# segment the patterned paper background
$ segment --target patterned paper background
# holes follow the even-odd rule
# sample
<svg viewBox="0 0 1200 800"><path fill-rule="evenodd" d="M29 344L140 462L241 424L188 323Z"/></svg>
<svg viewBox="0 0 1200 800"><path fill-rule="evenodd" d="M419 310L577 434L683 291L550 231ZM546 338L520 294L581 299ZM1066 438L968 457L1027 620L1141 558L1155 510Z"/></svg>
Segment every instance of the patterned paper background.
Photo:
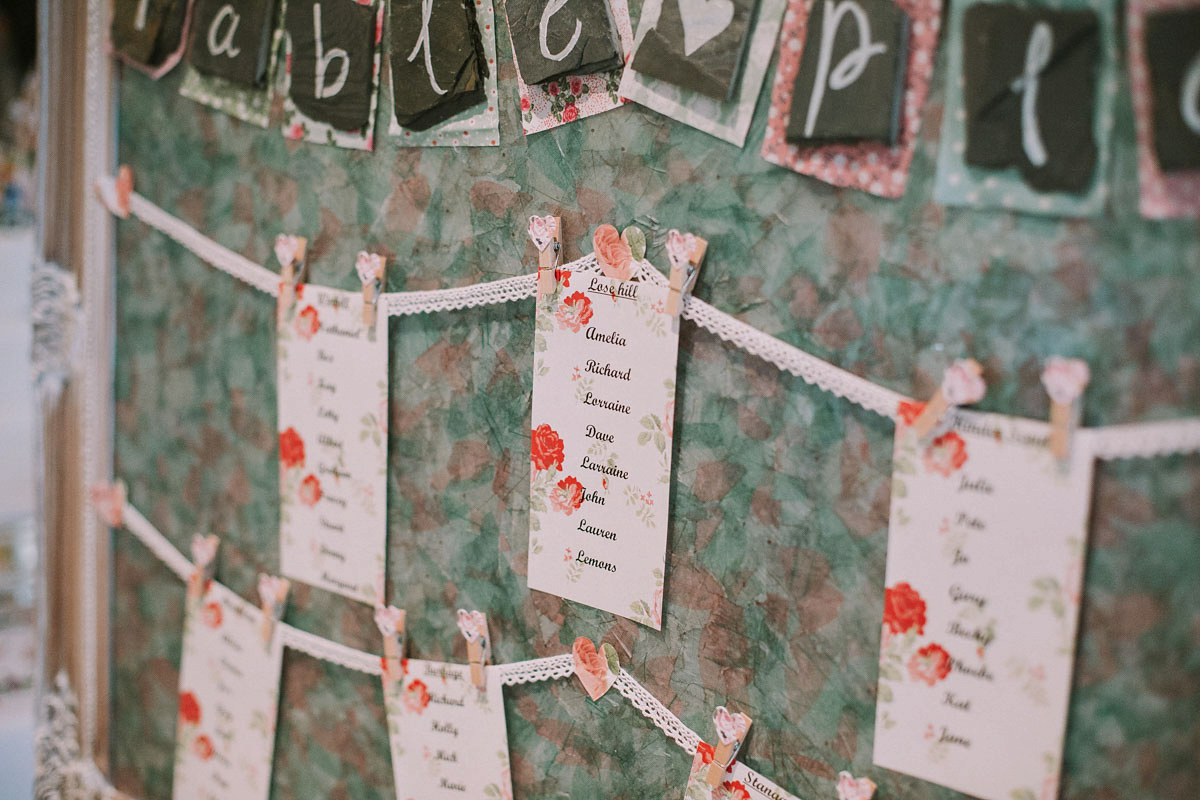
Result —
<svg viewBox="0 0 1200 800"><path fill-rule="evenodd" d="M502 148L407 150L380 136L374 154L288 141L178 97L178 70L159 84L126 69L120 92L120 161L133 164L140 192L236 251L267 264L276 232L308 235L314 281L353 290L353 257L364 245L391 253L390 290L436 288L530 272L537 259L523 232L527 215L562 211L573 258L602 221L623 225L642 213L707 237L711 247L695 293L725 311L899 391L926 395L950 359L970 353L985 363L991 387L983 409L1045 417L1049 406L1038 381L1041 358L1054 352L1088 358L1094 377L1084 407L1089 425L1200 414L1200 245L1195 224L1139 220L1133 126L1124 68L1116 119L1112 211L1096 223L939 207L931 203L941 89L927 108L907 194L896 202L835 188L768 164L759 157L768 84L743 151L634 105L522 139L508 31L500 24ZM579 634L612 642L633 675L706 737L718 703L746 710L756 721L743 757L752 767L802 798L832 798L839 769L873 776L884 799L951 800L962 795L870 766L893 436L890 423L766 366L687 322L682 326L666 609L663 632L525 589L533 302L391 321L389 576L393 602L408 609L410 655L433 660L466 657L452 610L459 606L487 609L499 661L565 653ZM118 224L117 473L130 482L131 500L180 547L202 528L224 537L217 578L253 600L255 570L277 568L277 480L272 304L133 221ZM1068 800L1175 800L1200 794L1200 457L1110 463L1099 467L1062 797ZM507 711L516 798L679 797L691 760L613 692L594 706L575 682L507 689ZM184 586L129 536L118 533L114 601L112 763L118 786L143 798L169 797ZM285 655L273 798L388 798L392 790L380 681L290 651ZM298 585L284 619L306 630L378 653L379 637L367 606ZM941 52L934 87L945 84Z"/></svg>

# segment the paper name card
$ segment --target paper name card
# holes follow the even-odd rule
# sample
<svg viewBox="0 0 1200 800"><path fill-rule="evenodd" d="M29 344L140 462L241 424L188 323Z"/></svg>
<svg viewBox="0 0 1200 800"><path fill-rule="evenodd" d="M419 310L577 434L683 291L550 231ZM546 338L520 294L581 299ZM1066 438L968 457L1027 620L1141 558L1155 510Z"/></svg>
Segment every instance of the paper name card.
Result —
<svg viewBox="0 0 1200 800"><path fill-rule="evenodd" d="M962 48L966 143L964 161L969 166L992 170L1016 168L1024 182L1037 191L1082 194L1092 185L1099 154L1093 128L1100 57L1100 20L1095 12L1035 9L1009 4L979 3L966 10L963 17Z"/></svg>
<svg viewBox="0 0 1200 800"><path fill-rule="evenodd" d="M1048 424L993 414L957 412L949 430L925 444L909 428L900 425L896 436L873 763L989 800L1027 800L1056 795L1074 657L1092 479L1092 460L1085 447L1074 447L1069 463L1061 468L1048 449Z"/></svg>
<svg viewBox="0 0 1200 800"><path fill-rule="evenodd" d="M277 376L281 495L280 569L285 576L367 603L376 603L383 576L386 543L387 391L387 317L382 315L373 331L362 324L362 294L300 284L292 310L279 319Z"/></svg>
<svg viewBox="0 0 1200 800"><path fill-rule="evenodd" d="M711 787L706 778L713 759L714 747L704 742L700 742L693 760L683 800L799 800L794 796L739 761L735 761L727 771L719 787Z"/></svg>
<svg viewBox="0 0 1200 800"><path fill-rule="evenodd" d="M237 86L248 88L265 87L275 18L275 3L271 0L196 0L191 27L192 33L188 59L191 65L202 74L223 79Z"/></svg>
<svg viewBox="0 0 1200 800"><path fill-rule="evenodd" d="M398 799L445 800L452 798L509 798L512 793L501 676L495 667L485 667L487 692L476 689L471 683L469 665L408 659L402 681L383 681L396 794Z"/></svg>
<svg viewBox="0 0 1200 800"><path fill-rule="evenodd" d="M538 300L532 417L529 586L623 616L657 629L661 628L678 334L665 310L668 288L641 281L625 281L587 272L562 271L555 291Z"/></svg>
<svg viewBox="0 0 1200 800"><path fill-rule="evenodd" d="M216 582L210 583L201 602L188 612L185 622L180 677L179 712L174 762L173 797L189 800L267 800L270 790L283 646L277 627L269 644L263 642L261 631L262 611Z"/></svg>

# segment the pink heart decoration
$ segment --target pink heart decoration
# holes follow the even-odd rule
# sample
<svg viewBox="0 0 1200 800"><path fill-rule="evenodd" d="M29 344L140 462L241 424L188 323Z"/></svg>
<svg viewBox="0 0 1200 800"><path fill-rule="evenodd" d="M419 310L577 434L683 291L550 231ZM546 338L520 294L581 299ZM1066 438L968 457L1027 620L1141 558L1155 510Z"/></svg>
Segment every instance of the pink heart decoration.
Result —
<svg viewBox="0 0 1200 800"><path fill-rule="evenodd" d="M722 744L729 744L745 736L749 726L748 718L742 713L730 713L725 706L719 706L714 710L713 721Z"/></svg>
<svg viewBox="0 0 1200 800"><path fill-rule="evenodd" d="M360 251L356 260L356 270L361 282L364 286L369 284L379 278L382 274L385 258L381 255Z"/></svg>
<svg viewBox="0 0 1200 800"><path fill-rule="evenodd" d="M677 229L671 229L668 233L666 244L667 255L673 268L685 268L688 264L692 253L696 246L696 238L693 233L681 234Z"/></svg>
<svg viewBox="0 0 1200 800"><path fill-rule="evenodd" d="M1047 359L1041 380L1049 395L1054 402L1061 405L1070 405L1077 400L1090 380L1090 370L1086 362L1079 359L1070 359L1059 357L1052 357Z"/></svg>
<svg viewBox="0 0 1200 800"><path fill-rule="evenodd" d="M190 548L194 565L202 570L210 565L215 557L219 546L219 541L216 537L194 534L191 541Z"/></svg>
<svg viewBox="0 0 1200 800"><path fill-rule="evenodd" d="M380 605L375 608L374 618L378 628L383 636L395 636L404 623L406 614L404 610L393 606L384 606Z"/></svg>
<svg viewBox="0 0 1200 800"><path fill-rule="evenodd" d="M125 485L119 481L111 484L97 484L92 486L89 491L90 500L96 512L103 522L110 527L120 527L123 523L123 515L126 496Z"/></svg>
<svg viewBox="0 0 1200 800"><path fill-rule="evenodd" d="M986 391L986 384L978 371L978 365L969 360L958 360L948 367L944 373L941 388L943 396L948 403L955 406L975 403L982 399Z"/></svg>
<svg viewBox="0 0 1200 800"><path fill-rule="evenodd" d="M262 605L273 617L281 616L283 603L290 586L290 581L264 573L260 573L257 587Z"/></svg>
<svg viewBox="0 0 1200 800"><path fill-rule="evenodd" d="M556 230L556 219L552 216L530 216L528 230L530 237L538 251L543 251L552 243Z"/></svg>
<svg viewBox="0 0 1200 800"><path fill-rule="evenodd" d="M457 609L457 623L461 633L470 643L482 638L486 638L487 632L486 617L480 612L476 610L469 612L463 609Z"/></svg>
<svg viewBox="0 0 1200 800"><path fill-rule="evenodd" d="M605 694L615 681L616 677L609 669L607 660L588 638L580 637L574 641L572 652L576 676L579 678L590 698L595 701Z"/></svg>
<svg viewBox="0 0 1200 800"><path fill-rule="evenodd" d="M848 771L841 771L839 775L837 786L838 800L871 800L877 788L875 783L867 778L854 778Z"/></svg>
<svg viewBox="0 0 1200 800"><path fill-rule="evenodd" d="M299 259L301 247L301 238L294 235L279 234L276 239L274 246L274 253L280 265L285 266L296 263Z"/></svg>

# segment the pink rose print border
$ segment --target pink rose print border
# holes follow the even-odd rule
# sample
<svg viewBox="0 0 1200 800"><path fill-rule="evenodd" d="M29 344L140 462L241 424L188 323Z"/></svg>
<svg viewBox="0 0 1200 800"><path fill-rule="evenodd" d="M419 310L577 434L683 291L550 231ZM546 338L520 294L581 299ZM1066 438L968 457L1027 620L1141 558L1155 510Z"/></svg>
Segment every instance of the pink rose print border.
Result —
<svg viewBox="0 0 1200 800"><path fill-rule="evenodd" d="M624 66L601 73L566 77L540 85L527 85L521 77L519 64L514 60L517 71L517 80L523 132L527 135L547 130L607 111L629 102L619 97L618 90ZM626 63L632 51L634 38L627 0L608 0L619 35L622 50Z"/></svg>
<svg viewBox="0 0 1200 800"><path fill-rule="evenodd" d="M1136 132L1138 171L1140 191L1139 209L1144 218L1159 219L1200 217L1200 171L1163 172L1154 153L1150 77L1144 42L1144 22L1147 14L1167 10L1179 10L1200 7L1200 0L1129 0L1127 7L1128 56Z"/></svg>
<svg viewBox="0 0 1200 800"><path fill-rule="evenodd" d="M870 144L801 147L786 143L785 130L793 99L791 89L799 68L808 17L813 0L791 0L785 14L780 40L780 54L761 154L766 161L821 180L832 185L858 189L880 197L899 198L904 194L908 175L919 132L922 112L930 87L941 19L941 0L897 0L897 5L911 17L911 25L902 128L896 145Z"/></svg>

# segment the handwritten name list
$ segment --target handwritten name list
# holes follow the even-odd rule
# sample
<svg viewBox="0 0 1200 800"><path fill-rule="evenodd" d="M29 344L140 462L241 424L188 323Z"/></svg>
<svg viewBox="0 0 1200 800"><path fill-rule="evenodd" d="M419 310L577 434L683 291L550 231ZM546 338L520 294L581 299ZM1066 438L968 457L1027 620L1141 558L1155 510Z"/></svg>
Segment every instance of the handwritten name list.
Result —
<svg viewBox="0 0 1200 800"><path fill-rule="evenodd" d="M179 711L174 762L174 797L195 800L268 800L270 786L282 658L282 640L276 631L269 645L263 642L260 632L261 611L216 582L210 584L201 602L189 611L185 621L180 679Z"/></svg>
<svg viewBox="0 0 1200 800"><path fill-rule="evenodd" d="M1047 449L1048 425L992 414L957 412L949 430L928 442L919 442L909 427L898 425L895 447L874 757L875 764L925 779L988 800L1023 800L1057 796L1081 592L1093 459L1077 446L1069 463L1061 467Z"/></svg>
<svg viewBox="0 0 1200 800"><path fill-rule="evenodd" d="M487 691L480 691L470 682L470 666L408 659L403 680L384 684L396 795L400 799L442 800L450 798L499 798L512 796L505 717L500 673L493 667L485 668Z"/></svg>
<svg viewBox="0 0 1200 800"><path fill-rule="evenodd" d="M623 281L587 272L562 271L555 291L538 301L532 414L530 535L528 580L530 587L623 616L656 629L661 629L678 334L665 310L667 288L645 282Z"/></svg>
<svg viewBox="0 0 1200 800"><path fill-rule="evenodd" d="M294 307L278 321L278 408L281 491L281 570L284 575L367 603L374 603L383 577L386 538L387 384L387 316L382 317L373 331L362 325L362 294L301 285Z"/></svg>

